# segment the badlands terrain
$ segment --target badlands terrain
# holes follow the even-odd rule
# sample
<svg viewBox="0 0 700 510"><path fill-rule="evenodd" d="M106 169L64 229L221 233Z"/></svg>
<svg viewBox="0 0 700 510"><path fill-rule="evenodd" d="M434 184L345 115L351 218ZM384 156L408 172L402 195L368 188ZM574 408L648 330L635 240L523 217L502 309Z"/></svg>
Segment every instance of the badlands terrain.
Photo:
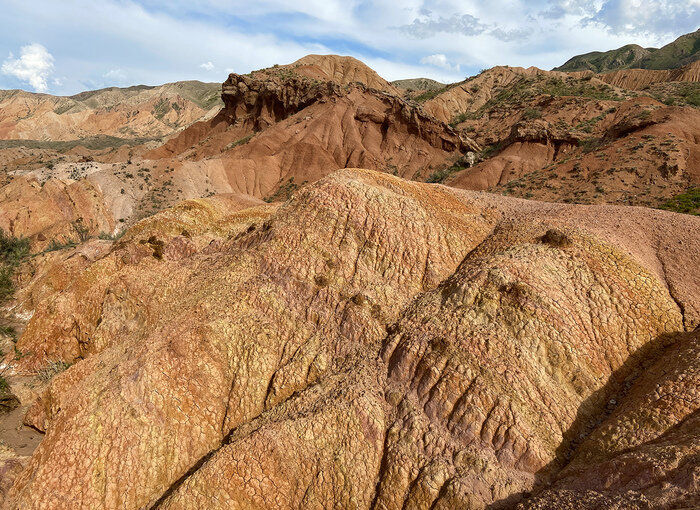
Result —
<svg viewBox="0 0 700 510"><path fill-rule="evenodd" d="M223 85L188 82L87 92L68 98L13 91L0 91L0 288L3 359L0 386L0 509L208 509L253 508L680 509L700 506L700 61L664 48L636 53L632 63L612 55L601 68L555 70L494 67L454 85L414 78L390 83L352 57L310 55L292 63L228 77ZM636 63L664 51L677 65L651 69Z"/></svg>

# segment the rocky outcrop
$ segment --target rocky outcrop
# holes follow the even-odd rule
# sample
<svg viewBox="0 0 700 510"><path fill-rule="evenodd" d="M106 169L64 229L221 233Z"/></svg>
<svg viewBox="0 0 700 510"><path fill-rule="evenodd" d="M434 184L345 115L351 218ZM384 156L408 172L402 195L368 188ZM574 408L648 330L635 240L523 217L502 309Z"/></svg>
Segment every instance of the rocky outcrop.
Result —
<svg viewBox="0 0 700 510"><path fill-rule="evenodd" d="M629 208L624 224L615 208L538 204L411 182L367 170L343 170L295 193L287 203L224 214L225 207L188 202L127 233L107 254L37 312L18 345L78 362L55 378L30 415L47 434L8 494L5 508L221 508L240 507L475 508L512 505L533 493L567 487L568 476L605 459L596 454L619 423L648 423L634 415L649 383L630 389L630 381L655 359L673 360L678 375L664 376L654 367L650 376L681 396L695 368L684 342L684 315L696 307L700 288L664 262L671 256L688 268L698 264L697 218ZM37 326L63 323L61 301L69 302L75 326L67 337L38 332ZM673 414L653 422L669 428L697 409L697 402L676 400ZM641 444L659 427L642 425L628 445ZM689 452L696 437L692 431L674 437ZM673 490L677 501L693 487L678 483ZM659 231L675 253L662 252ZM674 468L660 465L660 477Z"/></svg>
<svg viewBox="0 0 700 510"><path fill-rule="evenodd" d="M187 160L182 169L206 168L209 173L221 172L234 190L260 197L286 199L290 190L323 177L333 170L346 167L364 167L396 174L408 178L425 179L437 168L445 167L455 158L468 151L477 151L481 148L468 136L433 118L416 105L397 96L371 88L362 83L346 83L342 81L322 81L300 73L305 67L294 65L272 68L246 75L231 74L223 86L224 109L211 122L194 125L159 148L145 155L150 158L169 158L175 156Z"/></svg>
<svg viewBox="0 0 700 510"><path fill-rule="evenodd" d="M522 505L518 509L657 508L696 508L700 503L700 485L697 478L700 429L700 414L697 406L700 383L700 331L667 339L672 344L639 368L626 384L629 388L623 398L614 398L609 402L607 416L602 423L581 445L569 465L559 473L553 486Z"/></svg>
<svg viewBox="0 0 700 510"><path fill-rule="evenodd" d="M320 81L330 81L343 85L360 83L370 88L393 94L399 96L399 91L395 85L388 82L367 65L353 57L333 55L317 55L311 54L281 68L291 69L296 74Z"/></svg>
<svg viewBox="0 0 700 510"><path fill-rule="evenodd" d="M433 98L424 103L424 108L426 112L445 122L450 122L459 114L476 111L485 105L500 92L524 79L535 81L549 78L558 79L564 79L569 76L577 78L591 75L591 73L564 73L552 71L545 71L532 66L528 68L504 66L497 66L483 72L460 83L450 86Z"/></svg>
<svg viewBox="0 0 700 510"><path fill-rule="evenodd" d="M231 124L238 122L249 123L253 131L259 131L294 114L318 101L341 95L341 85L332 81L316 81L290 73L289 77L281 79L271 79L271 74L264 74L260 77L231 74L222 86L222 96L225 108L221 115Z"/></svg>
<svg viewBox="0 0 700 510"><path fill-rule="evenodd" d="M311 80L304 76L284 76L281 80L273 73L274 79L270 79L270 74L265 74L262 79L255 75L251 77L232 74L223 85L222 92L225 107L221 114L229 124L241 124L250 125L253 131L260 131L293 115L316 103L325 104L334 103L350 95L357 109L353 119L360 122L370 122L382 126L384 130L396 125L409 125L408 130L440 150L461 152L477 147L468 137L460 136L449 127L425 114L422 110L393 95L377 92L360 83L344 86L339 82ZM381 104L381 108L373 108L373 103Z"/></svg>

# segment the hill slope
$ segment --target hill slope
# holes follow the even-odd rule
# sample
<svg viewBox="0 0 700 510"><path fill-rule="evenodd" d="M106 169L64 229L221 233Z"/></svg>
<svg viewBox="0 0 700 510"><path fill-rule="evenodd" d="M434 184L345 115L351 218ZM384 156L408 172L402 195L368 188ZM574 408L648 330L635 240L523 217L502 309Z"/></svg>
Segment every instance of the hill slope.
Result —
<svg viewBox="0 0 700 510"><path fill-rule="evenodd" d="M615 70L637 68L642 69L659 70L676 69L700 59L700 30L693 33L686 34L659 49L655 48L643 48L635 44L627 45L617 49L603 52L598 51L575 56L554 71L582 71L589 70L599 73Z"/></svg>
<svg viewBox="0 0 700 510"><path fill-rule="evenodd" d="M17 348L28 353L15 366L29 372L45 359L76 363L53 379L25 419L47 434L30 459L21 458L3 508L177 509L249 507L459 508L478 509L521 502L560 508L571 487L599 500L599 508L632 508L637 500L681 506L697 493L697 478L683 475L695 465L699 429L686 419L699 411L697 337L684 333L700 322L700 282L686 273L700 263L700 218L638 208L543 204L413 182L377 172L346 168L302 189L283 205L226 211L226 203L203 200L185 203L139 224L53 295L41 300Z"/></svg>

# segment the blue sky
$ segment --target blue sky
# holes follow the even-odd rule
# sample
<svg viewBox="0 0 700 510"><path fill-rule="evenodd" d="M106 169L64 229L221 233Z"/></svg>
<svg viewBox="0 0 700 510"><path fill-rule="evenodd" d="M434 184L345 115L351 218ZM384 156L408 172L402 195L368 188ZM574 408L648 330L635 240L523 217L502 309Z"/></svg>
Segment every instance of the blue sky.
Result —
<svg viewBox="0 0 700 510"><path fill-rule="evenodd" d="M357 56L389 80L422 76L444 81L457 81L493 65L534 66L549 69L580 53L614 48L631 43L658 47L700 27L700 0L461 0L395 1L337 0L258 1L188 0L3 0L0 28L0 89L15 88L66 95L107 86L152 85L184 79L222 82L230 71L242 73L276 64L287 64L309 53L330 53Z"/></svg>

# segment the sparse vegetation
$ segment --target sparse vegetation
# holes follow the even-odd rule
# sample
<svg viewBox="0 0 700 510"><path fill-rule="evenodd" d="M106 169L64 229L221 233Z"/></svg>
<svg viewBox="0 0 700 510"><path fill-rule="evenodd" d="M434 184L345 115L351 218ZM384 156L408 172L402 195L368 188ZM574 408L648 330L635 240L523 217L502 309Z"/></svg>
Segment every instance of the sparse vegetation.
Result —
<svg viewBox="0 0 700 510"><path fill-rule="evenodd" d="M294 182L294 177L290 177L286 183L280 185L273 195L264 198L264 201L269 203L287 200L291 195L299 186ZM302 185L306 183L306 181L303 182Z"/></svg>
<svg viewBox="0 0 700 510"><path fill-rule="evenodd" d="M64 249L73 248L78 245L75 241L68 239L64 238L62 242L56 239L52 239L45 249L44 248L44 253L63 250Z"/></svg>
<svg viewBox="0 0 700 510"><path fill-rule="evenodd" d="M114 241L119 239L123 236L126 231L126 229L125 229L113 234L111 234L106 232L102 232L98 235L98 239L103 240L107 240Z"/></svg>
<svg viewBox="0 0 700 510"><path fill-rule="evenodd" d="M671 199L659 206L659 208L670 211L680 213L696 215L700 215L700 188L692 188L684 193L676 195Z"/></svg>
<svg viewBox="0 0 700 510"><path fill-rule="evenodd" d="M53 377L69 368L71 364L58 360L50 360L36 372L37 377L44 382L49 382Z"/></svg>
<svg viewBox="0 0 700 510"><path fill-rule="evenodd" d="M82 218L79 218L71 223L71 225L78 238L80 242L84 242L89 240L90 236L89 227L84 224Z"/></svg>
<svg viewBox="0 0 700 510"><path fill-rule="evenodd" d="M445 181L449 177L455 173L459 171L464 169L465 167L458 165L452 165L452 166L440 169L437 170L430 175L426 181L426 182L431 183L441 183Z"/></svg>
<svg viewBox="0 0 700 510"><path fill-rule="evenodd" d="M29 255L29 240L24 238L19 238L6 234L4 230L0 229L0 303L4 302L12 295L14 288L12 278L15 270L22 260Z"/></svg>
<svg viewBox="0 0 700 510"><path fill-rule="evenodd" d="M522 119L531 120L538 119L542 117L542 113L540 110L532 108L527 108L523 113Z"/></svg>
<svg viewBox="0 0 700 510"><path fill-rule="evenodd" d="M481 159L487 159L491 157L501 150L502 148L502 143L497 143L488 146L483 149L481 153Z"/></svg>
<svg viewBox="0 0 700 510"><path fill-rule="evenodd" d="M251 140L254 135L255 134L251 134L247 136L237 140L225 146L221 151L221 152L225 152L230 150L238 146L246 144Z"/></svg>
<svg viewBox="0 0 700 510"><path fill-rule="evenodd" d="M31 149L47 149L54 150L58 152L66 152L78 146L82 146L90 150L102 150L112 148L116 148L125 145L132 146L141 145L151 141L159 140L159 138L122 138L105 135L89 137L76 140L64 141L19 140L0 140L0 149L24 147Z"/></svg>

